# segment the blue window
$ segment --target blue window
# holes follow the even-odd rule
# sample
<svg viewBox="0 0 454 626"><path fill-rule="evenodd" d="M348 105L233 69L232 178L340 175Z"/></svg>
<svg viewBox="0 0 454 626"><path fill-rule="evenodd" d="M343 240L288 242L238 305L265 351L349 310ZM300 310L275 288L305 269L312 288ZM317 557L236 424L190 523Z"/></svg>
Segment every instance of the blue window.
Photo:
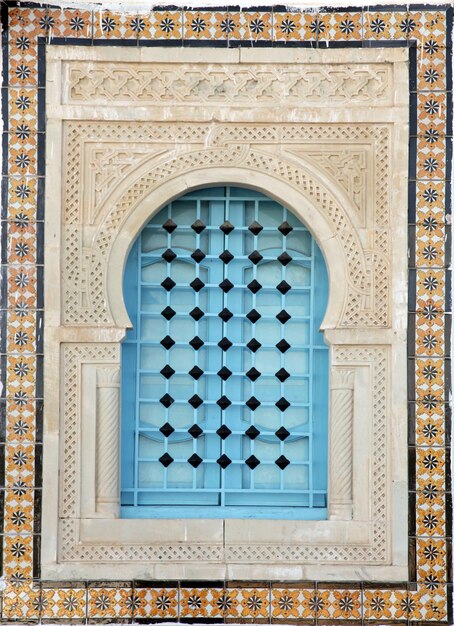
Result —
<svg viewBox="0 0 454 626"><path fill-rule="evenodd" d="M316 519L326 518L327 468L328 349L319 330L327 304L328 284L325 261L309 230L290 211L264 195L250 190L232 187L216 187L187 194L167 205L145 226L129 254L124 275L124 295L132 325L122 345L122 517L238 517Z"/></svg>

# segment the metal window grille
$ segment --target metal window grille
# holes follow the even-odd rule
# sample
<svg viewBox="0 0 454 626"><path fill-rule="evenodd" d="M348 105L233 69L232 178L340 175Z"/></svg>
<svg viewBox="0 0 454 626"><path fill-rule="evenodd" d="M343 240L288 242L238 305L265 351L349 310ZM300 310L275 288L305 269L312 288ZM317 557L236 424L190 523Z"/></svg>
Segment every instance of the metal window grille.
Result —
<svg viewBox="0 0 454 626"><path fill-rule="evenodd" d="M327 273L322 255L310 232L290 211L260 193L240 188L218 187L190 193L167 205L144 227L128 258L124 278L125 301L133 325L122 345L122 511L123 517L228 517L323 518L326 514L327 480L327 431L328 351L319 329L327 303Z"/></svg>

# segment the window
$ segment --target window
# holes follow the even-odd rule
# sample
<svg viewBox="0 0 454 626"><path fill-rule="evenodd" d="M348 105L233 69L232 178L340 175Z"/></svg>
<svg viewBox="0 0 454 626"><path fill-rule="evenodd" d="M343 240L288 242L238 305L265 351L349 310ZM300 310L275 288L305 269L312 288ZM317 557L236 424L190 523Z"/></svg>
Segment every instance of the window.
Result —
<svg viewBox="0 0 454 626"><path fill-rule="evenodd" d="M307 228L288 210L262 194L242 188L218 187L190 193L167 205L145 226L130 252L124 276L125 301L133 326L122 345L122 516L127 517L207 517L326 518L327 459L328 349L319 330L327 302L327 272L321 252Z"/></svg>

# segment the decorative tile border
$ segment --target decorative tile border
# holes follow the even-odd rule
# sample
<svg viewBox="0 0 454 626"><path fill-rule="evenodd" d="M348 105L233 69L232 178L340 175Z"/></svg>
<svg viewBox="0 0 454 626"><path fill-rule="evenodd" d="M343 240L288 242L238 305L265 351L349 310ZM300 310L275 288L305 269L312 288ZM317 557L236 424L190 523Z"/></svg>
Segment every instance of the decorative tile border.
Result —
<svg viewBox="0 0 454 626"><path fill-rule="evenodd" d="M450 276L448 251L451 238L450 211L450 180L452 149L452 78L450 73L452 9L441 6L353 8L340 11L290 12L276 8L229 9L179 9L165 6L140 16L9 3L2 10L4 68L2 98L4 116L2 190L2 310L1 371L2 381L0 444L0 504L5 512L2 524L4 589L1 602L2 620L94 622L98 620L137 621L282 622L413 622L452 623L451 608L452 583L449 564L451 560L450 411L447 403L450 342ZM328 585L321 583L235 583L109 582L49 583L39 581L39 555L42 407L42 318L44 151L44 44L119 45L189 45L360 46L409 45L411 61L409 199L409 504L409 579L403 584Z"/></svg>

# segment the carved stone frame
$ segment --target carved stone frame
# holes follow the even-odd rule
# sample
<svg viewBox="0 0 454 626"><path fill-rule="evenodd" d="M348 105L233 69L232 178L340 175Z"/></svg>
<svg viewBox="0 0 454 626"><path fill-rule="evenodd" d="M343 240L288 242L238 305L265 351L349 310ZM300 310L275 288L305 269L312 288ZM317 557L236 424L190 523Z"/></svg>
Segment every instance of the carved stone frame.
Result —
<svg viewBox="0 0 454 626"><path fill-rule="evenodd" d="M53 185L46 198L46 270L44 491L43 576L50 579L87 578L245 579L396 580L406 579L406 509L407 505L405 389L406 353L406 175L408 126L406 50L207 50L75 48L48 47L47 101L48 133L46 172ZM324 254L329 271L330 295L323 327L330 349L329 520L319 521L221 520L151 520L119 518L119 386L120 342L129 323L123 302L120 279L128 252L142 226L166 203L189 190L216 184L243 185L266 193L291 209L309 226Z"/></svg>

